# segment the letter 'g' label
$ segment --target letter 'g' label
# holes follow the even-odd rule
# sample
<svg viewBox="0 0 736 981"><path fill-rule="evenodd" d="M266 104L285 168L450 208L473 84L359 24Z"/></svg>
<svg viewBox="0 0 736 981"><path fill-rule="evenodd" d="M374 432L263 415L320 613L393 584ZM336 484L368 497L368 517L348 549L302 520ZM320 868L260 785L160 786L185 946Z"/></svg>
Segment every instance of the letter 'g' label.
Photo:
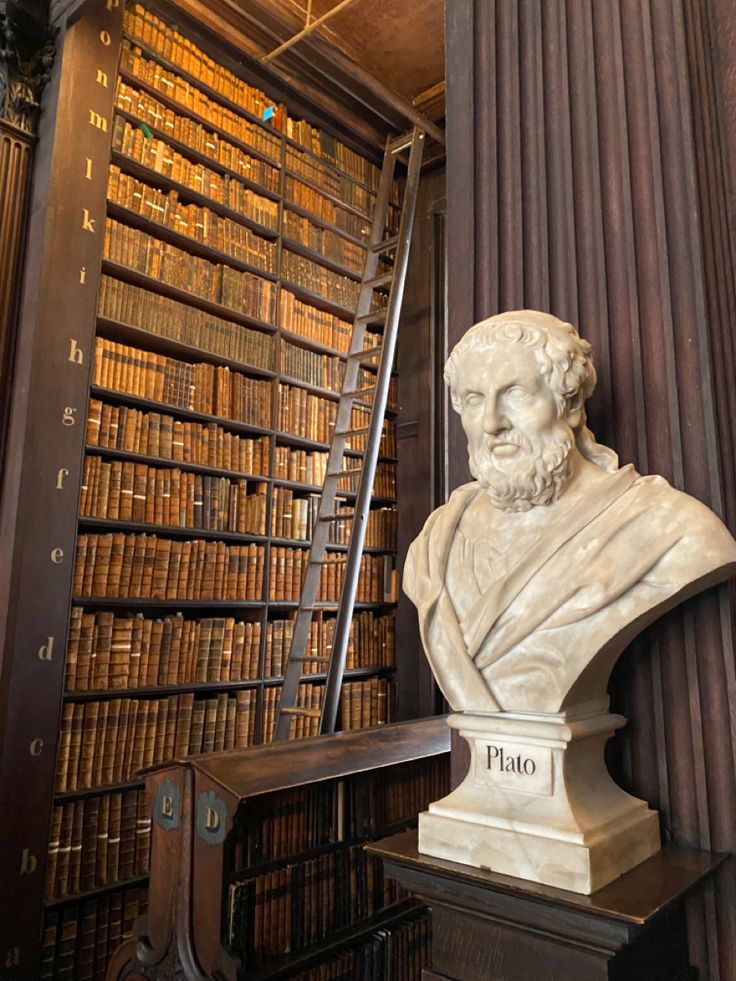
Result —
<svg viewBox="0 0 736 981"><path fill-rule="evenodd" d="M551 748L508 742L495 741L489 742L478 740L475 745L475 783L496 787L500 789L544 796L551 796L553 792L553 768Z"/></svg>

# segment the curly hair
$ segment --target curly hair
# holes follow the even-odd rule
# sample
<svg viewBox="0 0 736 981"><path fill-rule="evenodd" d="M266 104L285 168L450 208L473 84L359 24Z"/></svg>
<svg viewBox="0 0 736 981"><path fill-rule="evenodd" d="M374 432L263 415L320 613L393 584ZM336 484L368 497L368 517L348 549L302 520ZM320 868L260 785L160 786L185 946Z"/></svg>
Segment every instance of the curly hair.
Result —
<svg viewBox="0 0 736 981"><path fill-rule="evenodd" d="M576 442L579 450L585 457L610 472L618 468L618 459L614 451L597 443L586 423L584 403L595 390L597 376L593 362L591 345L579 335L574 326L546 313L530 310L522 310L498 314L472 326L455 346L445 365L444 378L450 387L452 402L456 411L461 411L457 389L459 365L467 356L488 354L499 342L503 344L520 343L533 350L540 370L554 397L559 418L572 411L581 411L581 421L576 430Z"/></svg>

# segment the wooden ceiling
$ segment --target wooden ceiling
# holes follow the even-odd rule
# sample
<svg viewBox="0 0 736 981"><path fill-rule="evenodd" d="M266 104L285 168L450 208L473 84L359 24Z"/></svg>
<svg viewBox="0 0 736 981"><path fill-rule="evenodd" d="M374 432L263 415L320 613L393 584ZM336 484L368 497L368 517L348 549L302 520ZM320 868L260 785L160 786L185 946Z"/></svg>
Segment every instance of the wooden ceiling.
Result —
<svg viewBox="0 0 736 981"><path fill-rule="evenodd" d="M354 0L331 17L319 29L322 35L377 78L381 79L396 93L411 102L444 81L444 0ZM269 7L295 17L304 27L309 0L267 0ZM312 19L319 17L336 7L340 0L312 0L311 9Z"/></svg>
<svg viewBox="0 0 736 981"><path fill-rule="evenodd" d="M416 121L435 137L425 158L438 159L443 150L444 96L444 0L351 0L328 20L266 64L261 60L304 28L309 0L155 0L156 7L171 12L183 27L201 25L218 43L218 58L228 53L234 65L242 54L249 56L248 70L253 80L290 105L294 114L334 130L336 137L379 160L388 134L408 131ZM346 0L312 0L312 19L320 16Z"/></svg>

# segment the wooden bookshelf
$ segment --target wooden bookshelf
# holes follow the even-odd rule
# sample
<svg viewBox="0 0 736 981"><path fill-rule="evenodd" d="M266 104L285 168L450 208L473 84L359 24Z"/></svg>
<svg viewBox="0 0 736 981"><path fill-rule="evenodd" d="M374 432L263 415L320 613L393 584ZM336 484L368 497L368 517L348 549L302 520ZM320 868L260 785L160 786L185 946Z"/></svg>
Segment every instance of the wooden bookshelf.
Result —
<svg viewBox="0 0 736 981"><path fill-rule="evenodd" d="M45 909L40 978L101 978L112 941L127 933L146 904L145 874L125 875L88 887L42 888L49 855L76 849L68 825L72 819L77 842L82 820L96 821L98 802L140 792L133 761L160 760L171 736L160 719L202 716L202 747L213 738L240 748L268 741L282 675L279 662L266 660L273 637L282 637L297 610L295 579L281 591L276 548L296 563L310 542L271 533L276 494L285 489L301 500L318 493L322 485L283 478L276 471L277 455L326 454L346 351L318 340L319 336L344 345L354 309L331 294L343 284L346 296L359 281L363 236L349 232L372 217L345 197L371 201L375 188L288 136L288 108L280 105L281 126L270 125L131 34L130 17L124 38L118 9L117 35L109 47L108 127L97 126L94 160L96 210L85 197L85 168L70 157L68 180L85 213L80 249L70 253L72 289L87 286L87 308L69 304L78 314L55 361L77 375L56 399L66 455L55 460L54 473L71 472L63 506L66 538L48 537L64 554L63 586L53 586L59 601L36 646L42 663L46 643L53 645L54 705L44 709L45 774L33 803L37 833L32 852L18 851L21 871L29 862L39 873L23 905L29 927L23 956L37 957L38 910ZM62 678L67 623L72 608L90 617L87 657L112 657L108 624L141 618L146 630L167 629L178 613L187 624L226 623L249 629L249 659L238 676L193 680L195 675L133 674L133 647L119 654L135 682L77 689ZM121 571L111 557L103 589L76 589L77 535L131 544L131 563L148 561L148 541L193 551L198 541L205 559L197 574L223 577L222 549L236 550L255 595L237 589L222 599L190 598L207 593L160 589L101 595ZM186 478L231 495L262 496L264 532L198 526L184 518L174 523L107 516L111 481L132 471L144 479L152 500ZM395 569L395 545L366 547L366 563L375 562L373 599L356 603L356 617L371 617L381 657L363 651L357 626L345 681L353 708L345 726L359 724L358 695L380 723L391 722L394 693L393 619L396 601L385 576ZM119 79L171 113L216 137L217 149L191 146L142 114L116 104L113 59L126 50ZM188 178L129 155L112 145L116 117L167 147L191 168ZM102 772L105 752L127 753L123 778L59 787L54 779L56 749L71 754L74 744L82 762ZM139 77L130 56L131 44L141 49L149 70L177 77L230 115L211 120L178 97L182 93ZM101 0L90 0L96 15L81 14L78 30L89 35L88 60L75 68L96 71L95 41L110 12ZM308 397L325 439L307 439L283 407L290 391L295 403ZM235 440L263 442L263 474L216 463L214 456L246 452ZM260 221L228 204L228 192L254 194L275 207L276 219ZM395 488L395 408L387 412L385 451L378 460L387 481ZM106 219L140 236L112 259L105 241ZM131 428L119 443L108 427L102 442L89 436L90 399L108 413L94 424ZM85 459L97 461L94 508L75 514L80 488L84 496ZM268 166L263 183L227 162L227 154ZM113 288L120 315L94 311L94 293ZM313 211L289 200L286 181L297 181L313 195ZM136 181L139 210L114 198L123 178ZM183 429L205 457L173 452L171 442ZM323 669L302 678L308 697L318 699L327 678ZM324 638L337 603L324 599L315 617ZM129 730L110 715L118 702L137 706ZM330 187L299 171L300 160L326 167ZM77 744L62 741L63 720L75 718L83 728ZM119 373L111 378L97 372L98 341ZM48 835L61 809L68 816L65 843ZM273 154L237 131L237 120L270 142ZM210 193L191 186L191 174L211 174ZM290 281L283 266L299 257L301 285ZM395 491L374 496L375 508L395 508ZM347 546L336 541L327 551L338 563ZM235 355L239 345L259 352L256 358ZM197 274L182 277L178 256ZM356 492L348 486L338 497L349 502ZM359 459L363 451L358 443L346 454ZM108 185L108 165L121 175ZM87 107L74 108L86 126ZM375 373L376 363L367 359L363 369ZM289 373L281 367L287 352L291 359ZM315 731L311 720L298 736ZM43 618L28 609L27 622ZM89 954L90 936L99 954ZM314 274L315 288L303 284Z"/></svg>
<svg viewBox="0 0 736 981"><path fill-rule="evenodd" d="M178 959L162 961L164 950L180 950L183 937L203 974L238 981L288 978L311 966L328 971L336 958L345 957L339 977L418 977L427 958L429 931L417 935L412 925L425 921L422 908L382 875L380 865L365 861L364 843L416 826L417 814L449 785L449 734L443 717L285 744L205 756L152 769L145 774L150 799L156 801L152 831L151 904L146 918L138 925L137 936L151 955L150 978L162 981ZM135 939L122 945L111 965L110 981L119 981L137 970ZM410 930L414 944L402 947L401 930ZM379 938L397 936L385 949ZM365 945L377 952L374 961Z"/></svg>

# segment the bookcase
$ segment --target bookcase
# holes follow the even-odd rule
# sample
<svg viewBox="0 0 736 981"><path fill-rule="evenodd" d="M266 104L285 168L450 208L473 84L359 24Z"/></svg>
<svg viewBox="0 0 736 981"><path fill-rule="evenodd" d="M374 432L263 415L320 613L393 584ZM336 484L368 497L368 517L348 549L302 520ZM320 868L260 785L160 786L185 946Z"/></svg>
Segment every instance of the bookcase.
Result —
<svg viewBox="0 0 736 981"><path fill-rule="evenodd" d="M267 979L343 979L394 978L398 981L418 981L428 960L431 927L427 911L383 874L381 865L367 854L364 845L400 829L416 827L418 813L450 785L450 735L444 716L285 744L206 755L154 768L145 774L147 793L153 815L150 907L136 927L136 938L125 941L112 960L107 981L118 981L141 973L151 981L162 981L183 969L187 978Z"/></svg>
<svg viewBox="0 0 736 981"><path fill-rule="evenodd" d="M53 226L57 251L70 266L68 314L55 323L51 291L41 288L60 381L49 397L55 426L40 436L50 451L63 446L65 466L51 466L58 492L50 508L28 474L43 531L57 544L37 580L44 588L18 605L18 623L39 624L38 679L24 675L11 731L43 733L30 744L39 777L8 834L8 854L17 853L24 936L8 927L5 963L18 977L33 976L40 907L43 902L43 978L102 978L107 957L145 908L151 819L138 770L170 759L269 742L335 413L378 177L377 166L235 75L149 9L90 0L65 40L56 125L78 118L94 149L67 150L64 167L51 165L60 201L65 177L85 253L60 220ZM382 725L394 719L394 610L396 598L396 387L392 408L387 412L338 724L343 730ZM337 522L312 631L314 653L328 653L346 549L347 525ZM325 676L311 664L298 698L313 714L293 721L292 737L314 736ZM21 720L22 694L41 684L51 696ZM97 84L93 109L71 83L86 73ZM340 486L347 509L356 487L348 476ZM358 460L365 436L355 436L347 453ZM397 188L389 221L393 232L400 212ZM366 403L353 409L356 426L368 415ZM381 343L378 320L365 347Z"/></svg>

